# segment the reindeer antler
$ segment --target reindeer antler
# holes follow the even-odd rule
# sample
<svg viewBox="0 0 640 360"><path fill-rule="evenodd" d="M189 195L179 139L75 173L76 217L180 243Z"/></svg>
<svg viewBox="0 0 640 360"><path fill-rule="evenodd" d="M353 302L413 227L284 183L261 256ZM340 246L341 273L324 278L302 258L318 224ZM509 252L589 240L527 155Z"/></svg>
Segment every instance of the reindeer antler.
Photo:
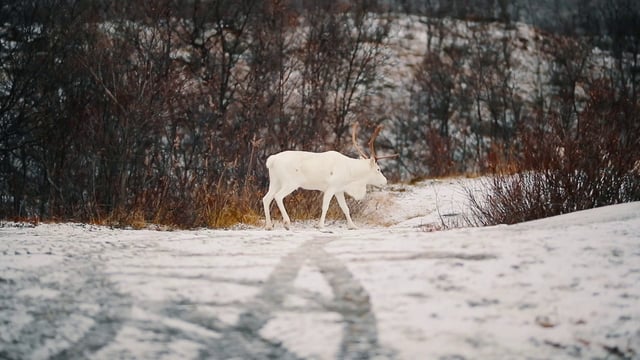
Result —
<svg viewBox="0 0 640 360"><path fill-rule="evenodd" d="M372 158L377 160L374 144L375 139L376 139L383 127L383 125L378 125L374 131L370 139L368 144L370 153Z"/></svg>
<svg viewBox="0 0 640 360"><path fill-rule="evenodd" d="M362 158L366 159L370 158L366 156L366 155L359 146L356 139L356 136L359 125L358 121L354 122L352 129L352 141L355 148L358 152Z"/></svg>
<svg viewBox="0 0 640 360"><path fill-rule="evenodd" d="M372 158L376 160L398 157L400 155L398 154L387 155L379 157L376 154L374 146L374 142L377 137L384 126L381 124L376 127L376 128L368 144Z"/></svg>

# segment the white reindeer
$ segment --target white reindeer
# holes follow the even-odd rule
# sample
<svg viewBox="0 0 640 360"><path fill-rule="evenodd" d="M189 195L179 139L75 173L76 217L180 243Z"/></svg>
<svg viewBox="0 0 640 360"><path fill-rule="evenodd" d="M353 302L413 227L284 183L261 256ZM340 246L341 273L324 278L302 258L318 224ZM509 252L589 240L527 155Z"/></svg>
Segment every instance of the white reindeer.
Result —
<svg viewBox="0 0 640 360"><path fill-rule="evenodd" d="M398 155L376 157L374 146L374 141L382 128L381 124L376 128L369 142L371 157L367 157L356 142L356 134L358 126L357 122L353 124L352 141L361 158L357 159L351 158L335 151L329 151L320 153L301 151L285 151L269 156L266 162L269 173L270 182L269 189L263 200L266 223L266 229L273 229L270 213L270 206L274 197L282 215L285 229L289 229L290 219L283 203L283 198L299 188L310 190L318 190L323 192L322 212L319 222L319 229L324 227L325 219L331 198L335 195L336 199L346 218L349 229L357 229L350 216L350 212L344 197L345 192L357 200L361 200L365 196L367 184L381 186L386 184L387 180L382 173L377 163L378 159L393 157Z"/></svg>

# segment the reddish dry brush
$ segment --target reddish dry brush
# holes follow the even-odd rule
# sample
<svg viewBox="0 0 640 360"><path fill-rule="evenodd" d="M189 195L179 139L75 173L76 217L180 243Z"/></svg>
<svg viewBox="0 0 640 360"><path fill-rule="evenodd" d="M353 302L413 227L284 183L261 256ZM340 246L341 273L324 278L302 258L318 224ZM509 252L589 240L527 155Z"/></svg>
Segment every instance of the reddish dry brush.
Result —
<svg viewBox="0 0 640 360"><path fill-rule="evenodd" d="M482 199L470 194L473 212L482 224L515 223L613 204L640 200L640 174L635 168L640 157L640 121L637 115L640 107L623 96L618 95L608 83L602 82L592 88L586 106L573 126L567 127L558 117L550 116L541 117L531 125L521 130L520 139L522 146L521 156L517 162L517 173L497 171L487 182L488 194Z"/></svg>

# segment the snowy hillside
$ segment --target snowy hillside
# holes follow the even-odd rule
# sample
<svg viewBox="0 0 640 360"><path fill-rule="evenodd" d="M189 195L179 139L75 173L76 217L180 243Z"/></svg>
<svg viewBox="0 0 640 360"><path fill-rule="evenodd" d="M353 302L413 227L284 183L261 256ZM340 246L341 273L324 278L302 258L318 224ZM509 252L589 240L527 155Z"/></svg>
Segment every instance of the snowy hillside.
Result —
<svg viewBox="0 0 640 360"><path fill-rule="evenodd" d="M534 102L538 96L549 96L554 90L551 84L552 64L551 44L560 41L572 41L543 32L528 24L516 22L508 26L498 22L486 23L453 19L436 19L418 16L402 16L392 20L387 51L388 61L383 70L383 86L393 90L384 94L393 98L391 102L397 106L409 101L408 91L414 80L414 73L426 54L441 55L442 49L460 48L471 53L480 53L487 51L487 47L505 43L511 68L509 72L509 86L517 97L529 102ZM597 77L613 65L613 60L609 54L595 47L589 55L585 68L593 75ZM479 70L473 65L462 55L463 65L465 74L471 74ZM585 100L585 90L581 83L576 83L575 97ZM472 86L460 82L457 86Z"/></svg>
<svg viewBox="0 0 640 360"><path fill-rule="evenodd" d="M434 231L467 212L462 186L479 186L474 180L450 179L391 187L371 195L369 213L388 218L387 227L355 219L361 230L347 231L342 220L327 223L327 233L294 220L291 231L262 229L173 231L123 230L79 224L1 224L0 237L0 359L86 358L99 359L225 359L229 358L332 359L374 358L379 359L459 359L638 358L640 349L640 202L612 206L516 225Z"/></svg>

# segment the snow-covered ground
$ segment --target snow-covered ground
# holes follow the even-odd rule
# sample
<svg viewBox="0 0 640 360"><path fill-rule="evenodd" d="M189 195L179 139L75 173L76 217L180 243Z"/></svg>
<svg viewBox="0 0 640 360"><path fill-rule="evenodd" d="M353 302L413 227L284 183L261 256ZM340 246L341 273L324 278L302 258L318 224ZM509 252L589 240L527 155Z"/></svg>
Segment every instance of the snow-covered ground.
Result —
<svg viewBox="0 0 640 360"><path fill-rule="evenodd" d="M263 229L171 231L125 230L79 224L4 224L0 229L0 359L90 358L95 359L260 359L264 358L305 359L367 358L386 359L473 359L640 358L640 203L621 204L512 226L449 229L463 224L467 210L463 186L479 187L480 181L451 179L421 182L415 185L392 185L383 191L372 193L358 230L348 231L342 219L327 222L327 232L320 232L307 223L294 222L292 231Z"/></svg>

